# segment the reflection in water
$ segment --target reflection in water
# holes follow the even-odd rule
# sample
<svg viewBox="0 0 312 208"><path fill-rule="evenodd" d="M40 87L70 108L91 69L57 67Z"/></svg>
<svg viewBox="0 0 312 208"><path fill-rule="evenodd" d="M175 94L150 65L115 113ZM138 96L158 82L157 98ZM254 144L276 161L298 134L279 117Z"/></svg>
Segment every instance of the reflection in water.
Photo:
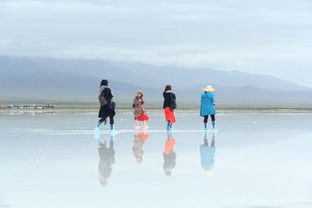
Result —
<svg viewBox="0 0 312 208"><path fill-rule="evenodd" d="M176 162L176 154L174 150L175 150L176 139L172 136L172 132L171 131L167 131L167 138L165 142L165 146L163 155L164 159L163 169L164 169L166 177L167 176L171 176L172 170L175 166Z"/></svg>
<svg viewBox="0 0 312 208"><path fill-rule="evenodd" d="M98 143L99 146L98 149L100 159L98 167L99 177L100 184L104 186L107 185L107 181L111 174L112 170L112 164L116 163L115 162L115 158L114 141L114 134L111 134L109 144L108 144L104 138L104 142L100 137L100 135L96 135L96 139Z"/></svg>
<svg viewBox="0 0 312 208"><path fill-rule="evenodd" d="M213 131L212 136L212 137L210 145L209 146L208 138L208 134L209 133L205 132L204 137L204 144L200 145L201 164L201 166L205 171L208 175L212 175L213 173L214 164L215 160L215 150L216 152L215 143L215 134Z"/></svg>
<svg viewBox="0 0 312 208"><path fill-rule="evenodd" d="M133 154L138 164L140 164L142 163L144 151L143 146L147 140L149 136L148 135L147 131L135 131L134 138L134 144L132 148Z"/></svg>

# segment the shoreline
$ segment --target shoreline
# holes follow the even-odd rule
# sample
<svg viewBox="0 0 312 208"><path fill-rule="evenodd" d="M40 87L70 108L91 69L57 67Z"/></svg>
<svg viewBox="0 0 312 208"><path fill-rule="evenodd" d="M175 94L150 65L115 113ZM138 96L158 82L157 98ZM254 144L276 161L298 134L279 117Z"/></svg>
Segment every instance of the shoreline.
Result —
<svg viewBox="0 0 312 208"><path fill-rule="evenodd" d="M312 115L312 108L302 107L303 108L293 107L219 107L221 108L217 108L217 113L311 113ZM86 112L97 112L99 109L96 107L67 107L61 106L63 107L56 107L52 109L0 109L0 113L11 112L51 112L49 113L58 112L79 112L77 111ZM195 112L200 110L197 108L179 108L175 111L179 112L180 111L184 111ZM133 112L132 108L120 107L122 108L117 108L116 111L123 112ZM146 111L153 111L151 112L159 111L163 111L163 109L161 108L145 108Z"/></svg>

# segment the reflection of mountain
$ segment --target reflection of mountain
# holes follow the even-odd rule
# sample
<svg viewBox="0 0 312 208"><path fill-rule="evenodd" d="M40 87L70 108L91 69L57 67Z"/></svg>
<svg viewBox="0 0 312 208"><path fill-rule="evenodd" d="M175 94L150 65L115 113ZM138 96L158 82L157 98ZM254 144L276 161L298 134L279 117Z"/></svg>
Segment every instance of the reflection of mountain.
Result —
<svg viewBox="0 0 312 208"><path fill-rule="evenodd" d="M192 103L195 97L197 102L198 95L204 86L208 83L213 84L218 91L218 103L229 104L253 105L256 104L262 105L266 104L285 105L308 105L312 103L312 90L290 82L280 80L274 77L237 72L232 72L220 71L209 69L188 69L176 67L158 67L141 64L110 63L105 61L93 60L83 60L36 58L8 57L0 57L0 85L1 101L10 100L36 99L60 101L83 101L96 102L96 97L98 85L101 78L108 78L111 82L115 95L122 100L130 101L135 91L139 89L143 90L147 99L155 101L161 99L161 92L165 84L169 83L173 84L180 102Z"/></svg>

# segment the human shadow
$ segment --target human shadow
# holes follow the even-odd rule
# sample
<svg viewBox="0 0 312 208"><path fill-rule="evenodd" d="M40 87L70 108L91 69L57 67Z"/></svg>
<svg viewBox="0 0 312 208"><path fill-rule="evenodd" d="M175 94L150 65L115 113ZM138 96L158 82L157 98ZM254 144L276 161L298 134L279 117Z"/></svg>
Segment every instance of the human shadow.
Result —
<svg viewBox="0 0 312 208"><path fill-rule="evenodd" d="M98 144L99 162L98 167L99 181L102 186L106 186L109 178L111 176L112 170L112 166L115 162L115 158L114 139L115 135L111 133L109 141L106 141L106 139L101 139L100 135L97 135L96 140Z"/></svg>
<svg viewBox="0 0 312 208"><path fill-rule="evenodd" d="M137 164L141 164L143 160L144 150L143 145L144 147L144 145L148 139L149 136L147 130L136 130L134 134L134 138L132 150L134 156L136 160Z"/></svg>
<svg viewBox="0 0 312 208"><path fill-rule="evenodd" d="M215 163L215 154L216 150L215 141L216 136L215 132L212 133L210 145L208 139L208 134L206 131L204 134L204 142L200 147L201 162L201 166L204 170L207 175L212 175Z"/></svg>
<svg viewBox="0 0 312 208"><path fill-rule="evenodd" d="M175 167L176 163L176 156L175 149L176 139L172 136L172 132L171 131L167 131L167 137L165 141L165 146L163 154L164 161L163 166L164 171L166 176L170 176L172 175L172 171Z"/></svg>

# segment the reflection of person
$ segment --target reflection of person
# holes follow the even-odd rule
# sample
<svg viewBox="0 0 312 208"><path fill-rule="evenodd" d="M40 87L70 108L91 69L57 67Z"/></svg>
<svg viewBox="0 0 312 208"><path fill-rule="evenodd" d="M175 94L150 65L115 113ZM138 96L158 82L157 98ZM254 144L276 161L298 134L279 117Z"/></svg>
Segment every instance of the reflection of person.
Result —
<svg viewBox="0 0 312 208"><path fill-rule="evenodd" d="M138 129L140 128L139 122L141 122L143 123L142 127L143 129L147 129L148 127L146 123L146 122L149 118L146 114L144 109L143 106L144 105L143 94L141 91L138 91L136 96L134 97L133 104L134 114L135 124L135 128Z"/></svg>
<svg viewBox="0 0 312 208"><path fill-rule="evenodd" d="M212 134L212 139L210 145L209 145L207 137L207 132L205 132L204 139L204 144L200 145L201 162L201 166L205 171L208 175L212 175L214 166L215 158L215 150L216 152L215 143L215 133Z"/></svg>
<svg viewBox="0 0 312 208"><path fill-rule="evenodd" d="M213 95L214 89L211 87L213 86L208 85L204 90L204 91L201 96L200 112L200 116L204 117L204 127L206 131L208 128L207 124L209 115L211 116L212 122L212 126L214 130L215 128L215 116L216 112L214 104L215 102L214 93Z"/></svg>
<svg viewBox="0 0 312 208"><path fill-rule="evenodd" d="M165 89L163 93L164 100L163 105L164 112L165 114L165 118L167 122L167 130L171 130L172 128L172 124L176 122L175 114L174 110L175 110L177 106L176 105L176 98L175 93L172 92L172 86L170 85L166 85Z"/></svg>
<svg viewBox="0 0 312 208"><path fill-rule="evenodd" d="M142 163L144 152L143 146L149 137L147 132L135 132L134 137L134 144L132 149L133 153L134 156L138 164Z"/></svg>
<svg viewBox="0 0 312 208"><path fill-rule="evenodd" d="M100 107L99 114L98 116L100 119L96 127L96 130L99 130L103 122L104 122L105 125L108 117L109 117L111 130L113 131L114 130L114 126L115 106L115 102L112 101L113 96L112 91L108 86L108 81L106 80L102 80L100 85L99 96L99 102L101 106Z"/></svg>
<svg viewBox="0 0 312 208"><path fill-rule="evenodd" d="M107 181L111 174L112 170L112 164L115 163L115 159L114 140L114 134L112 134L110 138L110 141L108 146L106 140L102 141L99 139L98 138L99 145L98 150L100 159L98 168L99 174L99 178L101 185L105 186L106 184L107 186Z"/></svg>
<svg viewBox="0 0 312 208"><path fill-rule="evenodd" d="M176 161L176 156L175 149L176 139L172 136L171 132L167 132L167 138L165 142L165 146L163 155L164 159L163 169L164 169L166 176L171 176L172 169L175 167Z"/></svg>

